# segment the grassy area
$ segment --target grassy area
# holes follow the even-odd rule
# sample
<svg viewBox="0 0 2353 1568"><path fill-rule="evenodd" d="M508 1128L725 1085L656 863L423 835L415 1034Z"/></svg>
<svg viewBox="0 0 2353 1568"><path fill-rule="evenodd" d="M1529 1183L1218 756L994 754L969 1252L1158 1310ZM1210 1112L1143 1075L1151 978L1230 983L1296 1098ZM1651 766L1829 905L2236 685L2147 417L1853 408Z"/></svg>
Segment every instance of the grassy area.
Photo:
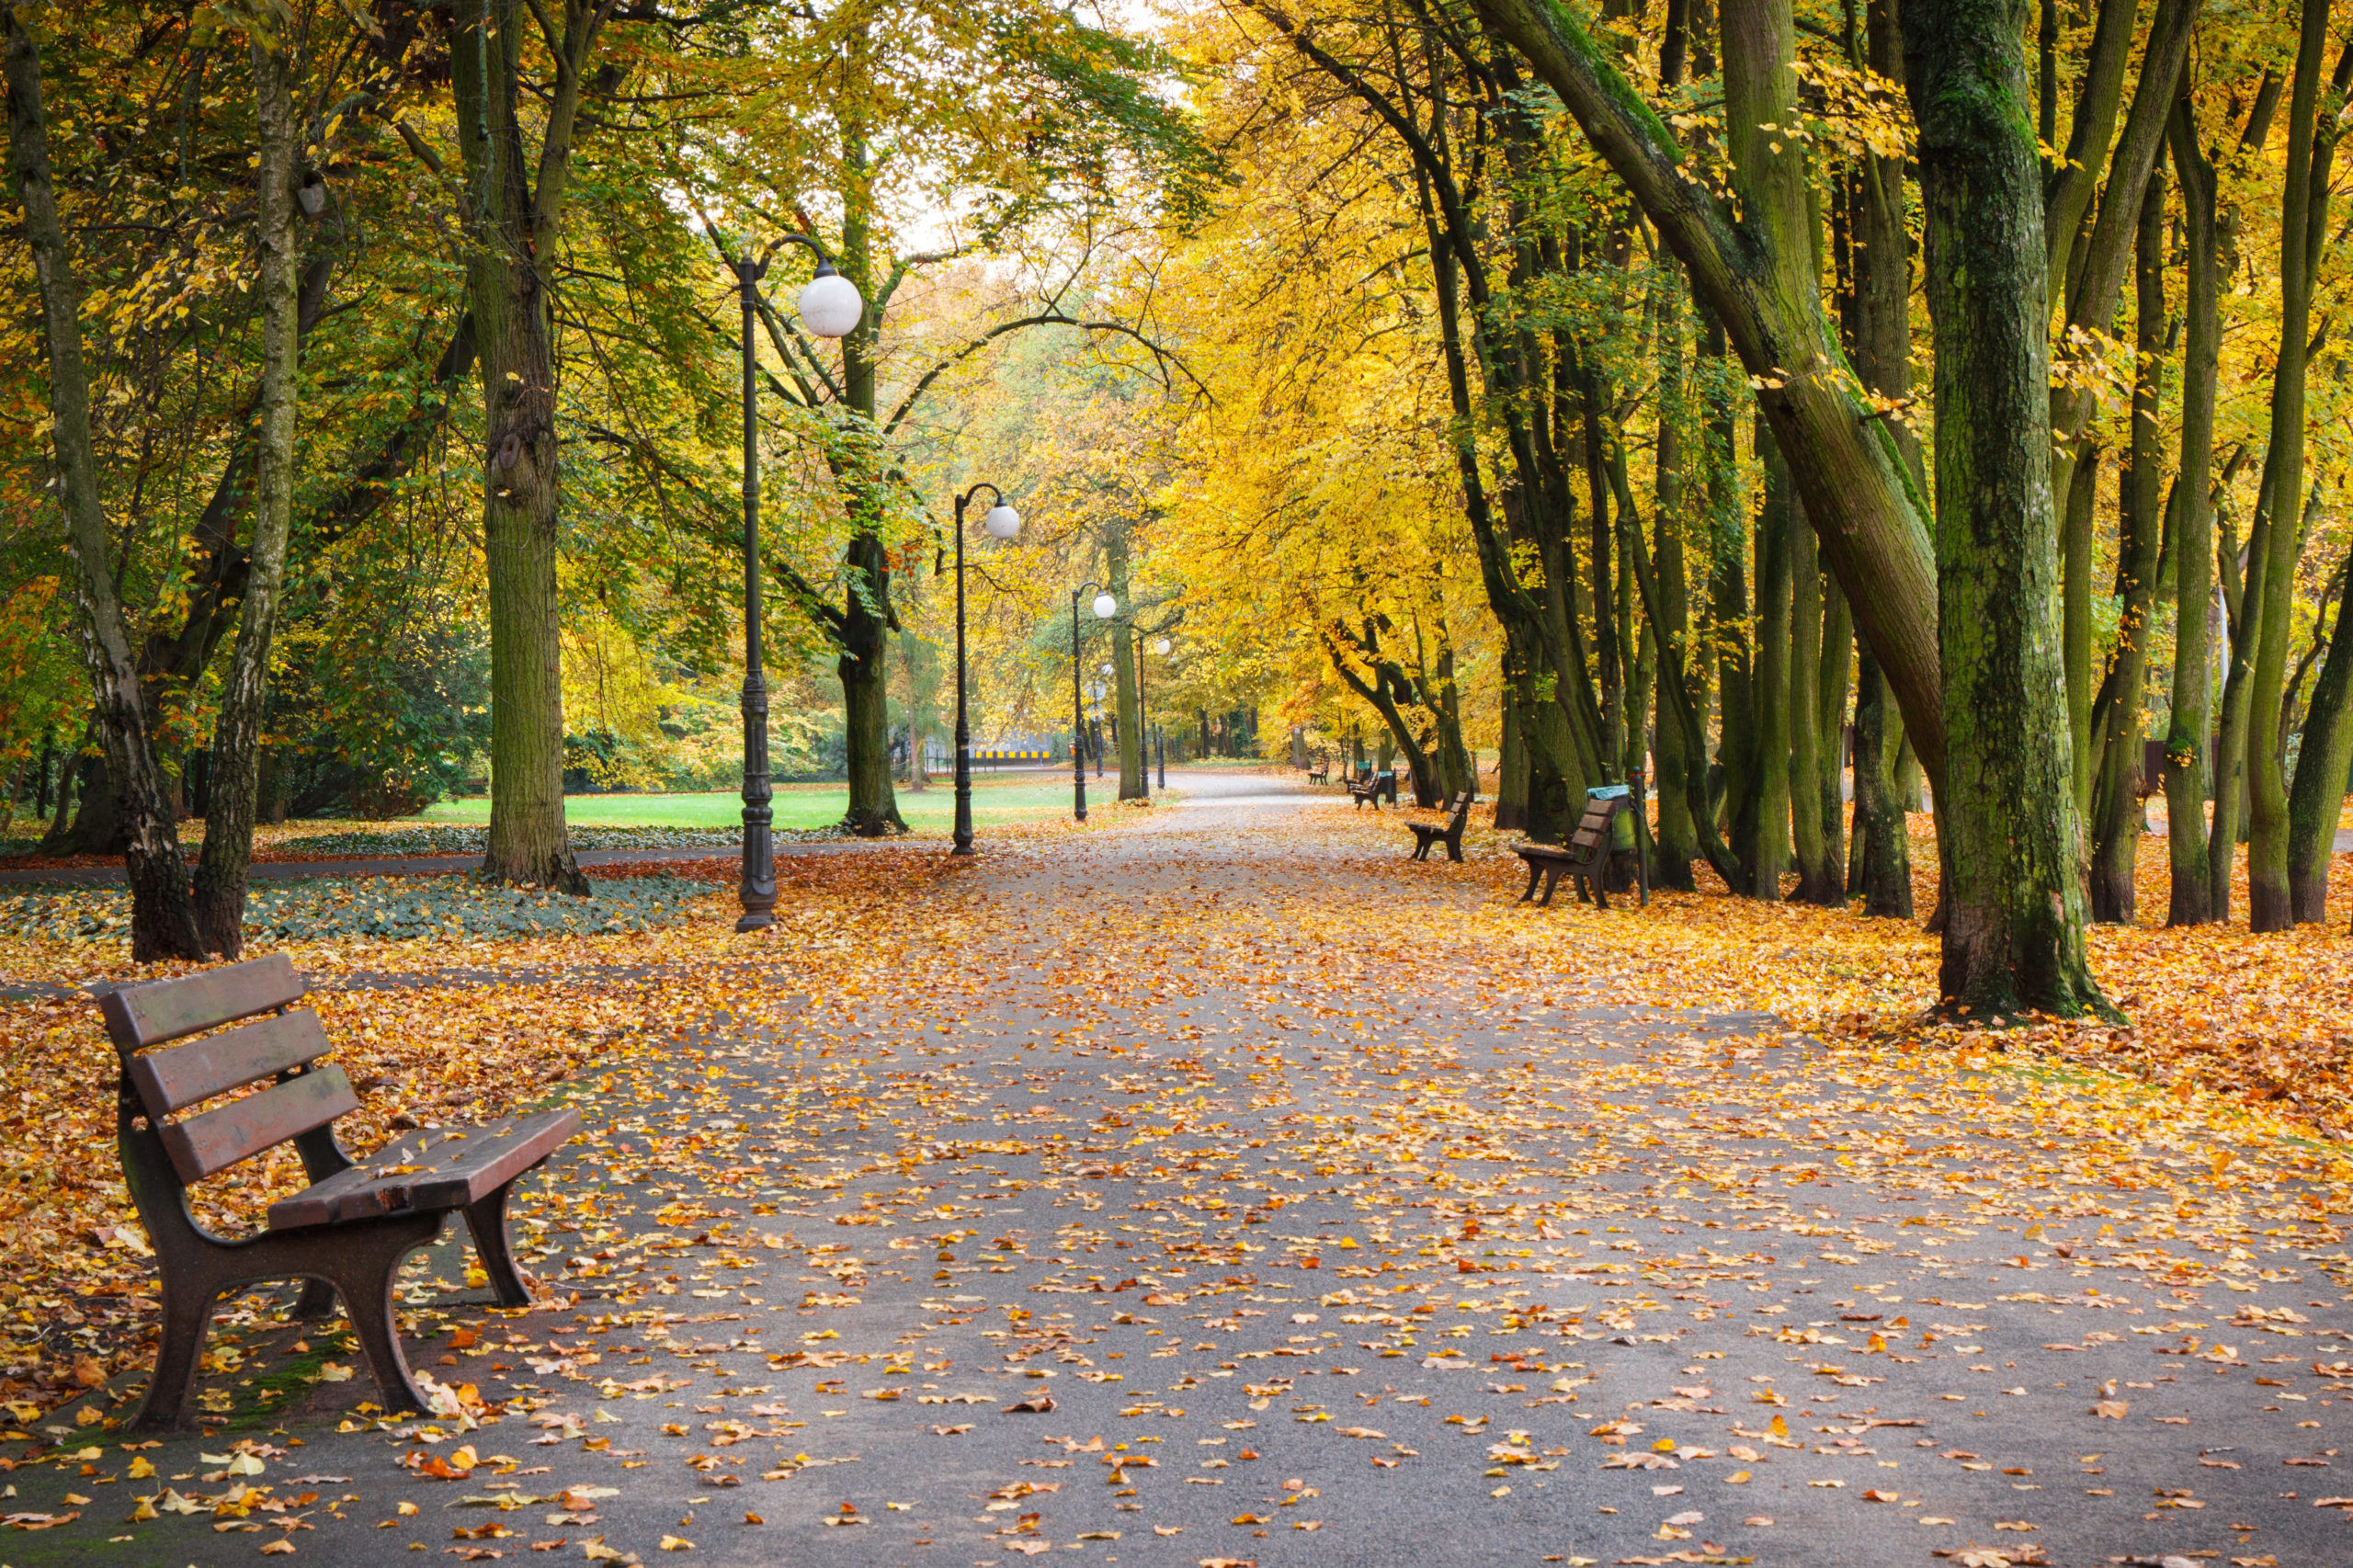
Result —
<svg viewBox="0 0 2353 1568"><path fill-rule="evenodd" d="M660 826L717 829L740 824L742 801L736 793L712 793L577 795L566 798L566 819L573 826ZM1009 823L1049 818L1070 811L1071 790L1067 775L1020 774L975 777L973 806L976 823ZM847 787L841 783L779 786L772 806L777 828L817 829L840 821L847 806ZM941 778L921 792L897 791L899 809L911 828L945 831L952 826L954 804L952 780ZM490 802L479 797L441 801L422 813L422 821L467 824L486 824Z"/></svg>

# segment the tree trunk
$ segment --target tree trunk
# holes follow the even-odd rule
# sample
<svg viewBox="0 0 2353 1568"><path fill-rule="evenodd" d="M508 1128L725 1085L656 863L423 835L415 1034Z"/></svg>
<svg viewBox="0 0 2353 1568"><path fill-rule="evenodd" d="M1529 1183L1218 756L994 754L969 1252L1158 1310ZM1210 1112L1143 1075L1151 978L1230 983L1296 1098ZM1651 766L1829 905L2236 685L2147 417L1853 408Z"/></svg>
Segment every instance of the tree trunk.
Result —
<svg viewBox="0 0 2353 1568"><path fill-rule="evenodd" d="M1918 124L1927 297L1936 328L1937 512L1945 774L1935 792L1945 880L1940 992L1948 1010L1999 1023L2031 1009L2072 1017L2089 1010L2113 1017L2085 964L2079 819L2074 808L2057 617L2057 543L2051 488L2047 319L2041 197L2021 42L2026 10L2020 0L1931 0L1904 16L1908 91Z"/></svg>
<svg viewBox="0 0 2353 1568"><path fill-rule="evenodd" d="M258 133L256 216L262 344L255 518L234 653L221 695L207 772L206 834L194 880L194 916L205 945L226 959L239 957L268 687L268 660L292 511L297 403L300 243L295 216L296 162L301 138L291 98L292 54L257 37L250 45Z"/></svg>
<svg viewBox="0 0 2353 1568"><path fill-rule="evenodd" d="M2217 917L2210 895L2205 802L2209 789L2212 697L2209 618L2213 597L2213 528L2210 484L2220 336L2215 170L2197 143L2197 124L2184 78L2184 89L2168 127L2173 164L2181 190L2187 291L2177 513L2170 553L2176 589L2176 653L2172 674L2165 782L2168 819L2169 927L2202 924Z"/></svg>
<svg viewBox="0 0 2353 1568"><path fill-rule="evenodd" d="M2091 617L2091 587L2099 467L2104 453L2097 444L2086 442L2073 460L2053 471L2068 485L2063 497L2053 484L2054 500L2063 500L2061 558L2062 636L2063 678L2071 749L2071 793L2079 813L2088 809L2094 748L2091 729L2093 633Z"/></svg>
<svg viewBox="0 0 2353 1568"><path fill-rule="evenodd" d="M1838 747L1840 736L1822 734L1820 688L1823 654L1823 579L1811 529L1802 523L1802 505L1794 508L1788 537L1790 563L1791 630L1788 705L1790 743L1790 796L1795 862L1800 881L1791 896L1794 902L1834 907L1843 904L1843 867L1828 842L1821 801L1823 751Z"/></svg>
<svg viewBox="0 0 2353 1568"><path fill-rule="evenodd" d="M1688 786L1692 770L1705 768L1705 755L1692 756L1667 683L1676 682L1688 703L1692 688L1689 652L1689 585L1685 560L1682 436L1686 417L1683 378L1685 315L1679 272L1670 260L1661 265L1657 296L1658 421L1654 557L1661 601L1654 636L1657 651L1654 733L1657 825L1652 879L1659 886L1691 892L1696 886L1691 862L1699 855Z"/></svg>
<svg viewBox="0 0 2353 1568"><path fill-rule="evenodd" d="M1904 805L1896 779L1896 765L1901 751L1901 721L1875 660L1867 648L1860 651L1856 710L1855 791L1855 856L1848 891L1862 895L1866 916L1907 919L1914 918L1910 853Z"/></svg>
<svg viewBox="0 0 2353 1568"><path fill-rule="evenodd" d="M1756 423L1756 444L1765 470L1765 498L1755 541L1757 587L1752 776L1735 826L1734 846L1747 871L1746 895L1773 902L1781 898L1780 879L1790 859L1790 808L1791 528L1803 525L1795 514L1788 468L1768 428L1761 419Z"/></svg>
<svg viewBox="0 0 2353 1568"><path fill-rule="evenodd" d="M132 899L131 953L136 962L204 957L190 905L188 879L161 771L153 752L137 664L116 587L90 419L89 388L79 314L82 298L55 202L39 49L14 5L0 6L0 50L4 50L11 186L24 214L22 233L33 264L42 316L55 473L77 594L84 655L92 681L98 733L108 765L116 812L126 837L126 871Z"/></svg>
<svg viewBox="0 0 2353 1568"><path fill-rule="evenodd" d="M2353 772L2353 636L2347 635L2346 616L2353 608L2353 573L2344 573L2334 621L2330 624L2328 653L2310 699L2289 808L2288 853L2291 912L2297 923L2325 923L2330 871L2337 828L2347 795L2348 772ZM2325 601L2317 609L2324 616L2328 609Z"/></svg>
<svg viewBox="0 0 2353 1568"><path fill-rule="evenodd" d="M564 756L557 559L562 502L551 301L540 267L558 252L584 63L602 15L568 0L555 88L547 104L524 111L524 60L534 49L531 17L518 0L463 0L450 55L475 229L467 266L468 300L477 338L479 379L484 403L484 493L483 524L492 653L492 801L485 857L477 875L489 881L539 885L585 897L589 890L567 841L563 789ZM540 127L536 191L525 151L534 121Z"/></svg>
<svg viewBox="0 0 2353 1568"><path fill-rule="evenodd" d="M2143 710L2148 651L2164 528L2158 497L2164 458L2159 420L2160 380L2168 327L2164 287L2165 180L2156 174L2147 181L2136 242L2136 361L2130 455L2122 483L2116 594L2120 603L2118 640L2091 730L2101 747L2093 805L2093 846L2089 881L2090 909L2095 920L2131 925L2135 916L2137 853L2143 828Z"/></svg>
<svg viewBox="0 0 2353 1568"><path fill-rule="evenodd" d="M1105 538L1108 586L1119 608L1108 630L1117 719L1115 729L1120 771L1118 799L1123 801L1148 798L1149 790L1142 744L1137 664L1140 649L1131 602L1129 540L1123 526L1114 526Z"/></svg>
<svg viewBox="0 0 2353 1568"><path fill-rule="evenodd" d="M908 830L895 805L890 758L887 653L892 628L887 614L869 606L887 606L890 590L887 556L880 535L863 530L852 538L846 564L851 574L863 574L870 587L845 595L836 670L844 693L848 804L842 826L852 834L871 838Z"/></svg>
<svg viewBox="0 0 2353 1568"><path fill-rule="evenodd" d="M1499 831L1525 829L1527 818L1527 804L1529 783L1527 750L1521 739L1521 718L1514 683L1506 679L1501 696L1501 718L1495 807L1493 825Z"/></svg>
<svg viewBox="0 0 2353 1568"><path fill-rule="evenodd" d="M1842 786L1847 762L1847 712L1855 642L1850 610L1834 575L1822 574L1824 609L1820 655L1815 688L1819 768L1816 792L1823 825L1824 851L1831 892L1824 903L1843 905L1846 855L1846 808Z"/></svg>
<svg viewBox="0 0 2353 1568"><path fill-rule="evenodd" d="M2272 524L2267 550L2249 562L2249 596L2260 576L2262 618L2251 624L2256 638L2245 764L2252 809L2252 832L2248 858L2250 929L2258 933L2288 929L2295 923L2289 888L2289 811L2273 718L2280 710L2298 557L2304 539L2297 513L2305 490L2306 370L2315 257L2310 240L2315 224L2325 226L2327 158L2315 158L2314 138L2330 9L2327 0L2301 0L2302 28L2292 79L2282 197L2279 334L2274 369L2265 487L2272 499Z"/></svg>

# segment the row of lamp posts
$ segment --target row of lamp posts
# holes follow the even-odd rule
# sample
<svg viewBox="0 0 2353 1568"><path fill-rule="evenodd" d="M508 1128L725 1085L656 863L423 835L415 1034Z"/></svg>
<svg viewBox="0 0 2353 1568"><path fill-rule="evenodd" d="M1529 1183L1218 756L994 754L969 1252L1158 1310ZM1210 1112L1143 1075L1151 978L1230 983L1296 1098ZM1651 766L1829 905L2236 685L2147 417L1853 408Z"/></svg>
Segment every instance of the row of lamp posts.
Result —
<svg viewBox="0 0 2353 1568"><path fill-rule="evenodd" d="M772 793L767 755L768 697L763 667L755 331L760 300L757 286L767 271L768 256L747 256L729 263L738 283L742 322L743 498L746 670L741 699L745 733L743 801L744 843L739 892L743 912L735 928L745 933L772 925L777 897L773 858ZM995 485L982 481L957 496L955 802L952 854L973 854L967 664L964 537L967 507L985 490L992 499L981 525L993 539L1008 541L1018 534L1021 518ZM863 318L863 299L813 238L794 233L777 243L802 244L817 256L817 267L796 301L801 325L813 335L833 341L853 333ZM1083 823L1087 816L1084 765L1086 713L1080 693L1079 598L1089 588L1098 589L1091 606L1097 619L1109 619L1119 609L1110 592L1090 581L1072 595L1074 816ZM1160 749L1160 785L1166 785L1165 743ZM1141 712L1142 665L1139 642L1137 670ZM1165 656L1171 644L1162 637L1155 650Z"/></svg>

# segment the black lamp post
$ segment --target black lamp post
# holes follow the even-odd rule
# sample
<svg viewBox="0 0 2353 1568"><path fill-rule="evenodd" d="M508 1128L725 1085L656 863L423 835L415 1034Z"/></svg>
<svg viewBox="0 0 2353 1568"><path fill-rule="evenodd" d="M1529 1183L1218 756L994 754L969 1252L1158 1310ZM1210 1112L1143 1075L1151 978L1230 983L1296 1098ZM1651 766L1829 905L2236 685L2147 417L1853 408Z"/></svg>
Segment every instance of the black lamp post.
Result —
<svg viewBox="0 0 2353 1568"><path fill-rule="evenodd" d="M754 334L758 305L757 285L767 270L767 256L746 256L728 263L737 280L741 307L744 555L746 672L740 699L745 737L742 791L744 840L739 895L743 911L735 928L744 933L771 926L777 896L773 862L771 790L767 753L768 697L763 668L758 519L759 487L756 398L756 367ZM815 275L799 296L798 308L803 324L816 336L838 339L855 329L862 318L863 303L856 286L837 273L821 245L806 235L786 234L777 243L803 244L819 258Z"/></svg>
<svg viewBox="0 0 2353 1568"><path fill-rule="evenodd" d="M1166 787L1165 734L1155 726L1153 733L1158 762L1158 786L1165 790ZM1164 658L1170 653L1171 643L1167 638L1162 636L1153 645L1154 651ZM1142 647L1140 641L1138 654L1140 701L1142 686Z"/></svg>
<svg viewBox="0 0 2353 1568"><path fill-rule="evenodd" d="M982 489L989 490L995 503L983 517L983 526L993 538L1008 540L1017 535L1021 518L994 484L979 482L955 499L955 525L957 540L956 604L956 721L955 808L952 854L965 856L973 854L970 738L967 715L966 615L964 520L967 506Z"/></svg>
<svg viewBox="0 0 2353 1568"><path fill-rule="evenodd" d="M1146 692L1143 641L1140 629L1136 635L1133 654L1135 675L1138 686L1139 711L1137 732L1139 756L1144 799L1149 801L1152 785L1150 747L1152 732L1149 722Z"/></svg>
<svg viewBox="0 0 2353 1568"><path fill-rule="evenodd" d="M1090 581L1071 591L1074 708L1074 820L1084 823L1087 816L1085 771L1086 728L1078 611L1080 597L1090 588L1098 590L1091 605L1097 619L1108 619L1117 613L1116 600L1097 584Z"/></svg>

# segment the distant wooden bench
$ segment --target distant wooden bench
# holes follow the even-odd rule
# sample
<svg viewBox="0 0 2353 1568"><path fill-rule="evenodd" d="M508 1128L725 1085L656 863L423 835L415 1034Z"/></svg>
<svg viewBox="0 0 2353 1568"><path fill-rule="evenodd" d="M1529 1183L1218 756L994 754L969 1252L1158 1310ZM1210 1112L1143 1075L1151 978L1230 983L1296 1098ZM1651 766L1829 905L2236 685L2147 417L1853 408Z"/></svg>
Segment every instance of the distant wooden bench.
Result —
<svg viewBox="0 0 2353 1568"><path fill-rule="evenodd" d="M306 993L288 957L278 955L175 980L114 989L98 1003L122 1066L118 1087L119 1143L124 1176L161 1267L163 1314L156 1367L132 1430L181 1426L215 1301L228 1289L262 1281L304 1279L298 1316L324 1316L339 1296L388 1409L429 1410L400 1347L393 1307L397 1271L410 1254L437 1241L448 1212L462 1212L496 1301L506 1307L528 1306L530 1294L511 1256L505 1210L511 1186L578 1132L581 1119L569 1108L465 1128L418 1130L355 1162L334 1138L333 1120L359 1106L342 1067L317 1063L332 1047L314 1011L290 1009ZM312 1186L270 1205L263 1232L236 1239L211 1234L195 1221L187 1196L196 1183L290 1141ZM176 1114L247 1085L274 1079L269 1086L175 1120ZM220 1031L163 1050L150 1049L209 1030Z"/></svg>
<svg viewBox="0 0 2353 1568"><path fill-rule="evenodd" d="M1458 791L1445 820L1438 824L1417 823L1407 824L1416 839L1416 846L1411 858L1416 860L1427 860L1433 846L1438 844L1444 844L1451 861L1459 863L1463 859L1461 843L1472 797L1470 790Z"/></svg>
<svg viewBox="0 0 2353 1568"><path fill-rule="evenodd" d="M1548 906L1562 876L1574 878L1580 902L1590 900L1608 909L1606 883L1616 814L1632 810L1632 802L1622 786L1612 792L1590 791L1586 810L1567 846L1526 842L1515 849L1529 868L1529 884L1518 902L1526 902L1536 893L1540 878L1543 884L1540 906ZM1647 876L1637 853L1637 873L1644 906L1647 903Z"/></svg>
<svg viewBox="0 0 2353 1568"><path fill-rule="evenodd" d="M1329 782L1329 770L1327 765L1320 764L1307 769L1305 773L1306 781L1312 785L1324 785Z"/></svg>
<svg viewBox="0 0 2353 1568"><path fill-rule="evenodd" d="M1393 770L1372 774L1363 778L1348 783L1347 789L1353 806L1358 809L1370 801L1378 812L1381 801L1385 798L1392 805L1398 804L1398 788L1396 775Z"/></svg>

